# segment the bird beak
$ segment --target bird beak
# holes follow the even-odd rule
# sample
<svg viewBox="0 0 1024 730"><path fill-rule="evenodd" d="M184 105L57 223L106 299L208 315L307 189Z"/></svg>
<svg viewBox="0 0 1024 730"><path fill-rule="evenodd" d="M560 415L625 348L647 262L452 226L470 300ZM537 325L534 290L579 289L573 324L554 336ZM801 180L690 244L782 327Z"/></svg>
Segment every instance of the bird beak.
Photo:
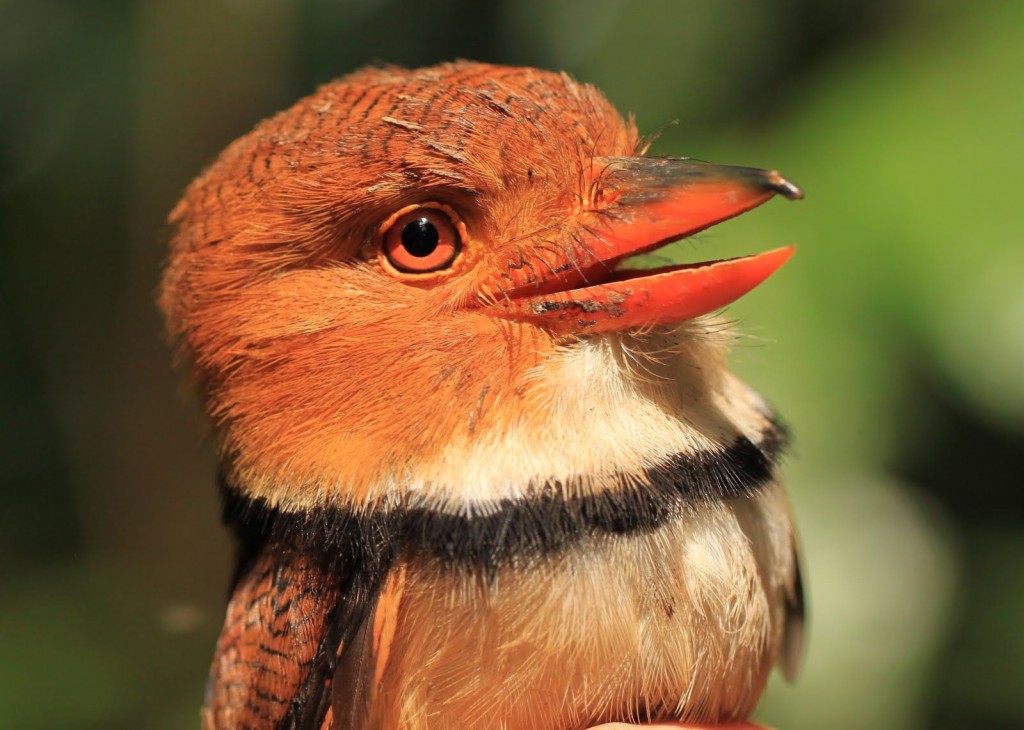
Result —
<svg viewBox="0 0 1024 730"><path fill-rule="evenodd" d="M580 335L681 322L717 310L743 296L777 270L795 252L792 246L744 257L644 270L619 269L619 264L628 257L646 253L756 207L778 193L793 201L804 197L800 189L773 170L713 165L682 158L599 157L589 209L582 213L579 231L570 242L512 262L486 289L493 313L503 318L532 323L556 333Z"/></svg>

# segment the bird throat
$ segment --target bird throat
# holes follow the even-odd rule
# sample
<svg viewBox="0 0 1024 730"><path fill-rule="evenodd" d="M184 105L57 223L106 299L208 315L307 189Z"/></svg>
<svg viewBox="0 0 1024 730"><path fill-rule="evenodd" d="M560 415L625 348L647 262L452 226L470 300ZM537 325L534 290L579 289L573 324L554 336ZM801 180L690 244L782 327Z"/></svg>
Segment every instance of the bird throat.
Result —
<svg viewBox="0 0 1024 730"><path fill-rule="evenodd" d="M222 481L226 517L244 541L300 542L303 551L322 556L364 555L367 545L413 545L451 563L496 569L510 561L557 552L589 536L651 531L705 502L749 497L773 481L775 466L785 446L785 432L762 399L723 367L727 337L718 323L689 323L685 330L639 336L602 336L561 348L535 373L536 397L545 397L550 431L525 433L511 426L474 434L403 485L389 480L376 500L362 504L330 499L331 490L321 491L315 502L276 501L255 493L228 472Z"/></svg>

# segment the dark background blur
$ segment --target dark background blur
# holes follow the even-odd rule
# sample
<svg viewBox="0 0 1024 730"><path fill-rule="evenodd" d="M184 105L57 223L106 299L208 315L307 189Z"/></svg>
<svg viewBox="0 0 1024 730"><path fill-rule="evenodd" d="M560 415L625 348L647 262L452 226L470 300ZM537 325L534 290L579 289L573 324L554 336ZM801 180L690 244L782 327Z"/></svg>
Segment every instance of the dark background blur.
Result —
<svg viewBox="0 0 1024 730"><path fill-rule="evenodd" d="M402 3L383 0L154 0L150 2L0 0L0 713L1 728L195 728L209 658L222 614L230 548L219 523L212 452L180 374L174 372L153 297L167 237L163 219L188 181L228 142L322 83L375 60L413 66L459 57L562 69L597 85L646 132L663 131L654 152L777 168L806 188L807 200L797 206L778 202L675 248L681 256L750 252L797 241L800 253L774 280L730 309L747 335L734 353L738 369L780 406L798 437L788 471L805 544L812 617L809 657L799 685L773 684L759 717L784 729L1023 728L1024 714L1024 226L1024 2L904 0L722 0L695 2L596 0Z"/></svg>

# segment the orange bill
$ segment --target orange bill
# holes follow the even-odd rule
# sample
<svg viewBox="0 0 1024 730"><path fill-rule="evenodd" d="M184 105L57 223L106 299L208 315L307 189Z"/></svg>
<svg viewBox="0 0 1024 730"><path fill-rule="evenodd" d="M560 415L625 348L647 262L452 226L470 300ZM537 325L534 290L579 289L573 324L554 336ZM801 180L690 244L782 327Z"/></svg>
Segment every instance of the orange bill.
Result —
<svg viewBox="0 0 1024 730"><path fill-rule="evenodd" d="M578 233L561 248L549 248L533 261L514 262L496 284L501 293L491 312L508 319L534 323L559 334L585 334L677 323L720 309L750 291L778 269L795 252L792 246L744 257L644 270L621 269L623 259L647 252L745 212L778 194L793 200L803 198L800 189L774 171L706 164L683 158L603 158L601 164L599 201L584 216Z"/></svg>

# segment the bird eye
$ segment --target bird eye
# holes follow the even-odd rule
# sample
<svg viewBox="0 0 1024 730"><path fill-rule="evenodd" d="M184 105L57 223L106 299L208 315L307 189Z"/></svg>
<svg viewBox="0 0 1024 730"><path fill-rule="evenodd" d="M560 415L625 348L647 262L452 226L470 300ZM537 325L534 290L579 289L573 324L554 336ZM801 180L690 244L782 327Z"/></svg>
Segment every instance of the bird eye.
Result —
<svg viewBox="0 0 1024 730"><path fill-rule="evenodd" d="M448 268L459 254L462 243L457 218L445 207L417 206L400 212L382 226L383 234L382 251L388 262L398 271L406 273L426 273L439 271Z"/></svg>

